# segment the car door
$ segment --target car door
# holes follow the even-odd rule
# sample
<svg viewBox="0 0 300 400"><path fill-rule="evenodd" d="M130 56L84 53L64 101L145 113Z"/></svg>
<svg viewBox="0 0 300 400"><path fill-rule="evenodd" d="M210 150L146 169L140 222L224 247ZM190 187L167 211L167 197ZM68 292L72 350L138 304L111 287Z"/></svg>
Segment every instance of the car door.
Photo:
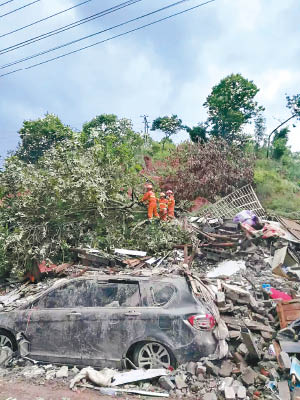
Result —
<svg viewBox="0 0 300 400"><path fill-rule="evenodd" d="M135 282L124 279L125 280L115 279L117 280L100 281L94 280L91 284L90 290L93 295L93 307L86 309L82 321L82 327L85 334L82 345L82 363L97 366L119 366L124 353L128 348L137 334L143 334L145 327L145 323L143 310L145 309L143 301L141 297L139 282Z"/></svg>
<svg viewBox="0 0 300 400"><path fill-rule="evenodd" d="M81 354L80 350L81 342L81 337L79 334L82 311L81 306L88 302L84 280L72 281L62 286L56 288L47 293L36 302L32 304L31 308L23 312L22 318L19 318L19 330L24 332L30 343L30 357L44 361L68 363L79 363L81 359Z"/></svg>

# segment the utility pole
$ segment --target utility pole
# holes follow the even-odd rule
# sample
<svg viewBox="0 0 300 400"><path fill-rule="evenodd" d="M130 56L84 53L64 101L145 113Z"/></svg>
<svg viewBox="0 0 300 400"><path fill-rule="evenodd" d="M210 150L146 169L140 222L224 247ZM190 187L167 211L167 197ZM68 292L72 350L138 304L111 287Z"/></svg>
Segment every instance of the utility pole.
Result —
<svg viewBox="0 0 300 400"><path fill-rule="evenodd" d="M149 140L149 123L147 118L149 118L149 116L147 115L142 115L139 117L143 118L144 126L144 134L145 144L148 144Z"/></svg>

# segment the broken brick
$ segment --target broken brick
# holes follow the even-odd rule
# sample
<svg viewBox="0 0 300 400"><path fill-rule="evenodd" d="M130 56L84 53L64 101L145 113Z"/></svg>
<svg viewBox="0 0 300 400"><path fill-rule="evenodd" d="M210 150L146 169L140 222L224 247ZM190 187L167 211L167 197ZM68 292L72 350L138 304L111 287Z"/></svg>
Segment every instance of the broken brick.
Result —
<svg viewBox="0 0 300 400"><path fill-rule="evenodd" d="M244 384L247 386L253 385L258 374L250 367L247 367L241 376L241 378Z"/></svg>

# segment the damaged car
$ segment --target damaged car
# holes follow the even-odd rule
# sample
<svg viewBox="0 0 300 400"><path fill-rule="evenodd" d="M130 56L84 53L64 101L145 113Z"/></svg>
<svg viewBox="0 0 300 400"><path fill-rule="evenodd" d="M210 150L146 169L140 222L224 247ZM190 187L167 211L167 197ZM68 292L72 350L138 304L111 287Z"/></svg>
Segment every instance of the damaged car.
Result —
<svg viewBox="0 0 300 400"><path fill-rule="evenodd" d="M216 340L213 333L215 320L201 300L195 296L187 279L182 276L136 277L130 276L96 276L61 280L30 302L12 311L0 313L0 346L10 346L14 351L18 350L17 338L20 331L29 344L27 356L38 361L82 366L86 365L98 367L115 367L120 368L134 364L138 367L149 368L163 367L168 368L190 361L196 361L215 352Z"/></svg>

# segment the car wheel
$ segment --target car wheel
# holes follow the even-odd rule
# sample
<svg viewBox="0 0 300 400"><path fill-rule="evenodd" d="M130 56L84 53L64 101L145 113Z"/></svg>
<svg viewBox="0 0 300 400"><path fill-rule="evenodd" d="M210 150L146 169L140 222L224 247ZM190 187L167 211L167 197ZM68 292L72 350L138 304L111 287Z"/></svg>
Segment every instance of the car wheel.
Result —
<svg viewBox="0 0 300 400"><path fill-rule="evenodd" d="M174 357L170 351L163 345L159 343L155 342L144 342L137 345L134 350L133 355L133 362L137 367L142 368L148 369L153 368L169 368L170 366L175 367L175 361Z"/></svg>
<svg viewBox="0 0 300 400"><path fill-rule="evenodd" d="M16 350L17 346L16 342L12 334L2 329L0 329L0 348L5 346L9 347L14 351Z"/></svg>

